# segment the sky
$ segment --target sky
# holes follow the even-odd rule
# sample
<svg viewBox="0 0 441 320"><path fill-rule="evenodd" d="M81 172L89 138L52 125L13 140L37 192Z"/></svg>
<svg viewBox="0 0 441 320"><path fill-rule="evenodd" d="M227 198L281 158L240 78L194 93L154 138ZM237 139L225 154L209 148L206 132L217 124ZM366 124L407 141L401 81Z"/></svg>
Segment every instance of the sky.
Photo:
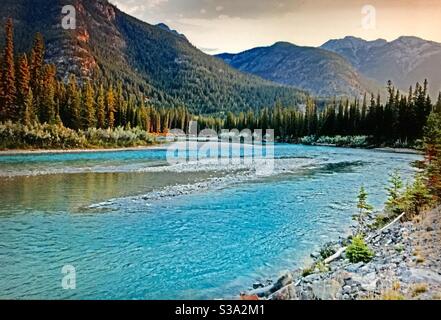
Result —
<svg viewBox="0 0 441 320"><path fill-rule="evenodd" d="M279 41L285 41L304 46L320 46L328 40L342 38L349 35L371 40L381 38L391 41L401 36L416 36L429 40L441 42L441 0L109 0L121 10L151 24L163 23L183 34L197 47L206 53L213 54L224 52L237 53L254 47L271 45Z"/></svg>

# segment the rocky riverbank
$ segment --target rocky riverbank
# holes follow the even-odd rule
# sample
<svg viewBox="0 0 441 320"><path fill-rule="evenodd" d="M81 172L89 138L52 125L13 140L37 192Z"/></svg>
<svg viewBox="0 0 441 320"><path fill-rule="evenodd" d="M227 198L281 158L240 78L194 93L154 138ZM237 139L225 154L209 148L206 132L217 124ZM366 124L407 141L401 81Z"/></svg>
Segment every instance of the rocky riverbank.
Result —
<svg viewBox="0 0 441 320"><path fill-rule="evenodd" d="M341 239L337 242L328 244L322 248L321 252L312 253L311 257L315 260L315 267L286 273L274 283L255 283L252 290L241 294L241 299L297 300L348 300L371 299L399 300L410 299L441 299L441 207L422 214L410 222L397 222L382 232L372 231L367 237L367 243L376 255L369 263L350 263L345 254L328 264L323 263L325 257L348 244L348 239Z"/></svg>

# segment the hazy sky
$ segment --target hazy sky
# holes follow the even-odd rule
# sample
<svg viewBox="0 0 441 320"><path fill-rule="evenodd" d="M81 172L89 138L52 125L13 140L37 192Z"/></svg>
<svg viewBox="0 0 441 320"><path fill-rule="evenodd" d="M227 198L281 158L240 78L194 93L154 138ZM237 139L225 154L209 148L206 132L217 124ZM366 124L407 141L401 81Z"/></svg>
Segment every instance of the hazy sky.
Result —
<svg viewBox="0 0 441 320"><path fill-rule="evenodd" d="M272 44L278 41L288 41L299 45L318 46L330 39L339 38L349 35L357 36L369 40L380 38L392 40L402 35L412 35L435 41L441 42L441 0L109 0L122 10L140 19L153 24L163 22L182 33L196 46L210 54L222 52L239 52L253 47Z"/></svg>

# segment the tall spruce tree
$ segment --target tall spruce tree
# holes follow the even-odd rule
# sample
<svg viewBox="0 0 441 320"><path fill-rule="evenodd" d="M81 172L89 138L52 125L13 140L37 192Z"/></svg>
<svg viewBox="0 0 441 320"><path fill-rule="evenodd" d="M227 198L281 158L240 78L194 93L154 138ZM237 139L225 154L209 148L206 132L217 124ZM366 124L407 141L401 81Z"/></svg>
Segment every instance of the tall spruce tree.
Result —
<svg viewBox="0 0 441 320"><path fill-rule="evenodd" d="M16 104L16 95L17 93L16 88L15 71L14 50L13 27L13 22L11 18L9 18L6 23L5 30L6 39L5 40L5 46L3 60L3 80L2 78L3 86L3 94L2 98L4 111L3 120L8 119L15 121L19 120L20 116L19 111Z"/></svg>
<svg viewBox="0 0 441 320"><path fill-rule="evenodd" d="M30 78L31 78L29 66L28 61L26 54L23 54L20 58L18 63L17 76L17 105L19 109L20 116L22 116L26 108L26 104L28 97L30 89ZM32 110L27 110L30 111Z"/></svg>
<svg viewBox="0 0 441 320"><path fill-rule="evenodd" d="M105 94L103 85L100 85L98 92L96 104L97 116L97 127L100 128L105 128L106 120L106 110Z"/></svg>
<svg viewBox="0 0 441 320"><path fill-rule="evenodd" d="M84 90L83 103L82 101L83 107L83 127L84 129L96 127L96 115L95 104L94 91L90 81L87 81L84 86Z"/></svg>

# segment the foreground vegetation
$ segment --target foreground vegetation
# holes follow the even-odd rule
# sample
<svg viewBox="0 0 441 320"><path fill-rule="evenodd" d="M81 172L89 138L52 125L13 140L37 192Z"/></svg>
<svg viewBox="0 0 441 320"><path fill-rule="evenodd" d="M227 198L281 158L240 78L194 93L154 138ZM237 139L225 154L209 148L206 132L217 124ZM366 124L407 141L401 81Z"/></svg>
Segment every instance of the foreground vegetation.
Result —
<svg viewBox="0 0 441 320"><path fill-rule="evenodd" d="M126 147L145 146L152 145L156 139L145 131L138 128L126 129L120 127L113 129L102 129L90 128L86 130L76 131L57 124L36 124L28 126L8 122L4 124L0 124L0 149L71 149L94 148L105 148Z"/></svg>

